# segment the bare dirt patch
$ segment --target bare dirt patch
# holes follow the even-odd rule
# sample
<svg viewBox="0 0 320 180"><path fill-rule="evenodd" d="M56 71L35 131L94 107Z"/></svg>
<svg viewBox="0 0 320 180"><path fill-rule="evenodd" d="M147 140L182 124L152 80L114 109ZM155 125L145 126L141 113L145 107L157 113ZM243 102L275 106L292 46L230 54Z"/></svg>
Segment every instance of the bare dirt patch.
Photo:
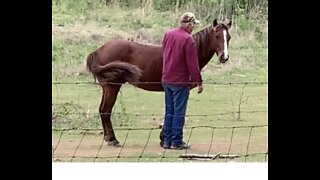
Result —
<svg viewBox="0 0 320 180"><path fill-rule="evenodd" d="M138 160L141 158L148 159L154 159L154 161L159 161L163 158L174 161L178 161L179 155L186 154L214 155L219 153L228 154L243 155L249 153L264 153L268 151L265 145L256 143L250 147L249 152L248 153L246 143L236 142L230 146L229 142L221 140L215 141L210 146L210 143L190 142L192 146L190 150L166 150L160 147L159 143L155 140L147 144L128 142L125 143L123 147L113 147L107 146L105 142L101 138L101 136L91 135L82 140L78 138L61 139L58 144L58 139L53 139L52 144L53 152L52 157L52 161L56 162L59 161L78 161L77 158L79 158L83 161L87 161L92 162L96 159L104 159L101 161L113 161L117 159L121 161L129 161L129 159Z"/></svg>

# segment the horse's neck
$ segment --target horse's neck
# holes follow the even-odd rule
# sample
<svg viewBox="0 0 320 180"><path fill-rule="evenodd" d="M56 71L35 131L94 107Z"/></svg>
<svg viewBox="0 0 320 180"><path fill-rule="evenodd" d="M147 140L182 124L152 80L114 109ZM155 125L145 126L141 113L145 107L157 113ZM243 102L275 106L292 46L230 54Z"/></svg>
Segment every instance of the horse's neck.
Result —
<svg viewBox="0 0 320 180"><path fill-rule="evenodd" d="M211 27L209 27L193 35L197 45L198 57L199 65L201 70L204 66L206 66L213 56L215 52L208 47L211 43L211 38L209 37L211 29Z"/></svg>
<svg viewBox="0 0 320 180"><path fill-rule="evenodd" d="M198 54L199 65L200 69L204 68L206 66L213 56L215 52L213 51L209 51L204 54L198 53L199 55Z"/></svg>

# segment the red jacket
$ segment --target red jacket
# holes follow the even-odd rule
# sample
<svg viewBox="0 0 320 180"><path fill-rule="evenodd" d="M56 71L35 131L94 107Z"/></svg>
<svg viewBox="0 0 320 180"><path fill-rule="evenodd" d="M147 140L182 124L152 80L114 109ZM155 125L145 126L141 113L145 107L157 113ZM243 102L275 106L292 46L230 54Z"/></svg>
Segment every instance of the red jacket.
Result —
<svg viewBox="0 0 320 180"><path fill-rule="evenodd" d="M176 29L171 29L166 32L164 36L162 44L163 46L163 61L162 78L162 82L165 83L171 84L190 85L192 81L192 83L202 84L202 78L200 72L198 61L196 45L195 41L192 36L192 35L182 28L174 28Z"/></svg>

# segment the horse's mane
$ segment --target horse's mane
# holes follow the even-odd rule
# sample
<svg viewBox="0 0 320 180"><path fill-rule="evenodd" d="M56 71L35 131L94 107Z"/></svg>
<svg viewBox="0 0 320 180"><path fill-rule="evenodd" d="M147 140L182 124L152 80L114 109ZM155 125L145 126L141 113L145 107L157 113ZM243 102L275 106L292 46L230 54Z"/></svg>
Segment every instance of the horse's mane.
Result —
<svg viewBox="0 0 320 180"><path fill-rule="evenodd" d="M226 28L224 29L228 30L228 26L223 23L218 24L215 28L217 29L222 28Z"/></svg>
<svg viewBox="0 0 320 180"><path fill-rule="evenodd" d="M197 47L199 62L200 69L201 68L203 68L207 62L204 61L208 58L210 58L210 60L214 53L210 48L207 47L211 45L212 36L212 32L213 28L212 26L209 26L193 34L193 37L196 43Z"/></svg>

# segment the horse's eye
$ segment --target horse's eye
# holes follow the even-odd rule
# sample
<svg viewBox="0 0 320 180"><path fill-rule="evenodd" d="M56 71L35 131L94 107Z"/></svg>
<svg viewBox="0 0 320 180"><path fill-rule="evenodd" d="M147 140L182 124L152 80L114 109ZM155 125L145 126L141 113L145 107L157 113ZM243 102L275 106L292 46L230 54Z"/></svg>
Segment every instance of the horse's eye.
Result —
<svg viewBox="0 0 320 180"><path fill-rule="evenodd" d="M214 37L218 39L219 37L220 36L216 36Z"/></svg>

